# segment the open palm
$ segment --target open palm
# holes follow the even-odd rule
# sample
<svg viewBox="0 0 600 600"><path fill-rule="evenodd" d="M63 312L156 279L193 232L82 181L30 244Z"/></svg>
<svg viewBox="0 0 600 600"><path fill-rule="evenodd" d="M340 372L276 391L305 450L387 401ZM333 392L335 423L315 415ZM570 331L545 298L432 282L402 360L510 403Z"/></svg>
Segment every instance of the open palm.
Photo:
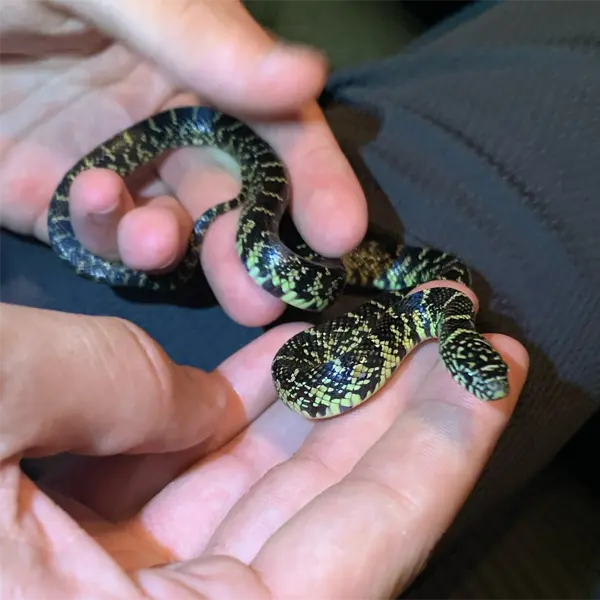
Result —
<svg viewBox="0 0 600 600"><path fill-rule="evenodd" d="M16 351L60 330L62 336L50 357L39 344L40 364L36 379L28 379L27 367L12 369L6 388L22 390L19 399L6 398L2 411L4 459L1 466L3 515L2 535L6 590L31 580L30 597L47 597L43 590L52 589L57 597L139 597L142 591L150 597L221 598L340 598L391 597L414 577L466 498L513 409L525 376L526 354L518 343L499 335L490 338L511 367L511 396L497 404L480 403L452 381L439 360L435 343L419 348L380 395L348 415L325 422L310 423L276 401L269 368L274 352L301 326L291 325L275 328L237 353L210 374L172 364L141 331L117 321L13 307L4 311L3 339ZM64 451L74 452L68 462L34 486L20 472L16 458L22 454L42 456ZM127 361L110 360L110 350L117 343ZM59 366L73 374L71 380L56 376ZM155 368L138 368L150 359Z"/></svg>

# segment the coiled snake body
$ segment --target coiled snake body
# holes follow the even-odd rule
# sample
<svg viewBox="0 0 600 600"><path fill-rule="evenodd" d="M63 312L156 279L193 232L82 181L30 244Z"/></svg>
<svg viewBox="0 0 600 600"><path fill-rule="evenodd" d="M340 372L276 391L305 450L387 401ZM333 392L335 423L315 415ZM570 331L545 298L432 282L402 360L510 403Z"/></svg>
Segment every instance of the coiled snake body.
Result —
<svg viewBox="0 0 600 600"><path fill-rule="evenodd" d="M236 244L241 260L254 281L275 296L300 309L321 311L339 297L347 284L382 292L357 310L308 329L290 339L277 353L272 364L273 379L281 401L307 418L325 418L338 415L361 404L382 387L408 353L421 342L437 337L441 358L454 380L481 400L495 400L508 395L508 369L501 357L475 329L473 304L467 295L451 287L437 287L410 293L416 285L440 279L471 285L469 269L456 258L438 250L405 246L386 238L366 237L357 249L338 260L323 258L302 244L292 250L279 239L279 224L288 204L288 175L285 167L273 149L248 126L229 116L204 107L182 107L157 114L116 135L80 160L64 177L51 199L48 216L49 239L54 252L83 276L114 287L125 286L159 291L174 290L190 279L199 265L199 252L206 229L221 214L240 207ZM108 168L124 177L167 150L191 145L219 148L233 157L240 167L241 190L237 197L208 210L195 222L187 253L175 269L167 274L153 275L128 269L121 263L101 259L84 248L76 238L70 220L68 199L71 183L83 169Z"/></svg>

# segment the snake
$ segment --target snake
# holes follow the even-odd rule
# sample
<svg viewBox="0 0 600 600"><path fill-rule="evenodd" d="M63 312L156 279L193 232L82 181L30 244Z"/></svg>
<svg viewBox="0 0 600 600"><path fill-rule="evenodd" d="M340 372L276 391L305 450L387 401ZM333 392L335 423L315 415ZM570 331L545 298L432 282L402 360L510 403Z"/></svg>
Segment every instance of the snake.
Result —
<svg viewBox="0 0 600 600"><path fill-rule="evenodd" d="M73 165L60 181L50 201L47 220L50 248L81 277L114 287L128 287L160 292L176 291L188 282L200 267L200 252L207 229L219 216L239 208L235 245L241 261L254 283L297 310L320 312L332 304L348 289L357 288L373 295L355 309L300 331L281 346L271 361L271 375L279 399L290 409L309 419L328 419L358 408L385 386L408 355L424 341L437 340L440 360L455 382L482 402L499 400L509 395L508 364L475 326L476 305L461 286L472 287L471 271L458 257L435 248L405 245L392 235L368 232L353 250L338 258L322 256L301 240L295 246L282 242L279 225L290 204L290 174L276 150L250 126L233 116L205 106L183 106L159 112L136 123L96 147ZM103 259L85 248L77 239L70 219L69 198L72 182L82 171L94 168L111 169L123 178L168 151L193 146L221 152L237 163L241 183L238 195L209 209L196 219L183 257L171 271L157 274L134 270L119 261Z"/></svg>

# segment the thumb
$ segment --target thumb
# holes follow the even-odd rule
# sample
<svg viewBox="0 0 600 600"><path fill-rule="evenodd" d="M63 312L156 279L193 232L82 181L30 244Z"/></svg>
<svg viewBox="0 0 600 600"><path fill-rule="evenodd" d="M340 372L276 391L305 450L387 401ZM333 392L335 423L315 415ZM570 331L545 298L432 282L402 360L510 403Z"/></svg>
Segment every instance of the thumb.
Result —
<svg viewBox="0 0 600 600"><path fill-rule="evenodd" d="M224 411L229 390L221 379L197 369L174 364L156 342L133 324L119 319L69 314L2 303L0 313L0 348L3 358L0 364L0 460L17 455L37 456L68 451L98 455L182 450L206 439L214 432Z"/></svg>
<svg viewBox="0 0 600 600"><path fill-rule="evenodd" d="M325 84L326 70L324 59L317 51L276 41L254 20L239 0L95 0L87 3L76 0L60 0L72 11L93 22L95 26L143 54L180 79L182 83L225 111L259 114L293 111L308 101L316 98Z"/></svg>

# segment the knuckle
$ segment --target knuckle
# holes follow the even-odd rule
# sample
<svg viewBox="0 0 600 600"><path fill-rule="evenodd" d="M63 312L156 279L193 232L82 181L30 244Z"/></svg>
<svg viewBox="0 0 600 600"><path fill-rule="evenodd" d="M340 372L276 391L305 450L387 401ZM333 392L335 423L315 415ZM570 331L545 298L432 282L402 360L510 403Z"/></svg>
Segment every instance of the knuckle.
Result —
<svg viewBox="0 0 600 600"><path fill-rule="evenodd" d="M161 346L147 333L140 327L127 320L119 318L113 318L115 323L124 333L131 345L131 351L136 354L136 358L132 363L134 370L132 380L139 394L140 386L143 386L143 391L148 400L147 405L154 412L162 412L170 405L174 391L173 363Z"/></svg>

